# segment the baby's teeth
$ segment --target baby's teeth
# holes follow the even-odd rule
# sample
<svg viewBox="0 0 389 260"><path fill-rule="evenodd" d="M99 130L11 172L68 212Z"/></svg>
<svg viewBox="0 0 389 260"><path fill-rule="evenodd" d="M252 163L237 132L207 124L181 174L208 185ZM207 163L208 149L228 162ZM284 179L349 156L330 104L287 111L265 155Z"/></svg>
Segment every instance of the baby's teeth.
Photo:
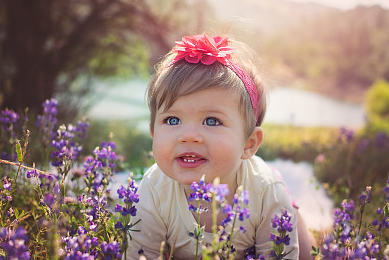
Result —
<svg viewBox="0 0 389 260"><path fill-rule="evenodd" d="M193 160L184 159L184 162L188 162L193 163L195 161Z"/></svg>

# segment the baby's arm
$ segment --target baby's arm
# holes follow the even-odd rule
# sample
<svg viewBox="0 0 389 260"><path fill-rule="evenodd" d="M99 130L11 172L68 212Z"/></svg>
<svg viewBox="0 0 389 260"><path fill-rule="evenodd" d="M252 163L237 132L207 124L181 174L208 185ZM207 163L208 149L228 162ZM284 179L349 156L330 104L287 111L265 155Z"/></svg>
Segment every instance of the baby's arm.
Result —
<svg viewBox="0 0 389 260"><path fill-rule="evenodd" d="M281 216L282 211L286 209L288 213L292 216L291 221L293 224L293 228L292 232L286 232L290 237L290 244L285 247L284 252L290 252L286 258L289 259L298 259L299 255L298 237L297 226L298 219L296 215L289 196L286 191L283 183L279 182L280 183L274 183L269 185L264 194L262 198L262 211L260 215L260 224L256 231L256 254L263 254L267 260L267 258L271 250L272 244L270 240L270 233L274 231L271 225L272 225L271 219L276 215Z"/></svg>
<svg viewBox="0 0 389 260"><path fill-rule="evenodd" d="M141 183L138 190L139 198L139 203L136 204L137 211L137 215L130 221L134 223L141 218L140 222L132 229L139 230L141 232L131 232L132 239L129 242L126 259L124 259L124 253L123 256L123 260L134 260L138 260L140 256L139 251L142 250L146 258L152 260L158 258L160 252L161 242L166 241L166 227L159 214L159 199L160 199L155 191L146 178Z"/></svg>

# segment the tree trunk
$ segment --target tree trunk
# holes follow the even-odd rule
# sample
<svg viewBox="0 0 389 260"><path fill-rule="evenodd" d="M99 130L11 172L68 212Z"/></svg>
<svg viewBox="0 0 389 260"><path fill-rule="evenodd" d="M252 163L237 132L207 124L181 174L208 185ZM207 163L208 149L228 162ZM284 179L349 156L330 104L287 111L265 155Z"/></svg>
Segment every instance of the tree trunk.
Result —
<svg viewBox="0 0 389 260"><path fill-rule="evenodd" d="M5 32L6 38L3 44L2 48L4 52L5 60L9 63L3 65L9 67L9 73L2 75L1 85L3 96L3 108L7 107L19 111L27 107L31 110L36 112L40 111L42 102L53 95L53 88L58 71L57 67L46 59L47 55L45 47L50 30L51 23L50 22L52 5L50 0L28 1L30 0L13 0L2 3L6 11L7 21Z"/></svg>

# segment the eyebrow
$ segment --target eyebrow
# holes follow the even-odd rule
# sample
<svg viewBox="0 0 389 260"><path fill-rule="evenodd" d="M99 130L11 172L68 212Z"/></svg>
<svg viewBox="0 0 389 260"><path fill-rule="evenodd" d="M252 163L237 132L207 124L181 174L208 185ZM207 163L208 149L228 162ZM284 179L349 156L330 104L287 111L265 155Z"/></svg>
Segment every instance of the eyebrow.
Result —
<svg viewBox="0 0 389 260"><path fill-rule="evenodd" d="M220 110L213 110L203 109L198 112L206 114L207 113L212 114L216 114L225 116L228 114ZM176 114L181 112L182 110L177 109L173 109L173 110L169 108L169 109L163 111L157 114L163 115L168 114Z"/></svg>

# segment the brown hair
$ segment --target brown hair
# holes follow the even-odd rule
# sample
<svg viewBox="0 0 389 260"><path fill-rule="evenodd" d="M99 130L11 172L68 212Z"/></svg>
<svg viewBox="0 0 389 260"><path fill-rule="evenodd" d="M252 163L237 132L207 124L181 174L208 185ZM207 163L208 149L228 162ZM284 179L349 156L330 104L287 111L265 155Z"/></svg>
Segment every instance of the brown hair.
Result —
<svg viewBox="0 0 389 260"><path fill-rule="evenodd" d="M232 70L218 62L216 62L211 65L205 65L200 62L196 64L189 63L184 60L178 61L171 66L167 67L173 59L175 54L171 52L167 55L163 61L156 66L156 73L150 82L148 88L147 96L148 104L151 114L150 129L153 134L156 112L165 102L165 109L169 109L178 98L199 91L211 88L222 88L235 91L241 96L240 104L240 108L242 115L247 123L245 127L247 139L253 133L255 126L261 126L266 110L266 93L264 88L264 84L253 61L254 54L244 44L237 42L233 42L240 47L235 49L235 53L233 56L233 61L246 71L253 81L258 91L259 99L258 106L259 116L255 119L254 110L252 107L250 97L241 79Z"/></svg>

